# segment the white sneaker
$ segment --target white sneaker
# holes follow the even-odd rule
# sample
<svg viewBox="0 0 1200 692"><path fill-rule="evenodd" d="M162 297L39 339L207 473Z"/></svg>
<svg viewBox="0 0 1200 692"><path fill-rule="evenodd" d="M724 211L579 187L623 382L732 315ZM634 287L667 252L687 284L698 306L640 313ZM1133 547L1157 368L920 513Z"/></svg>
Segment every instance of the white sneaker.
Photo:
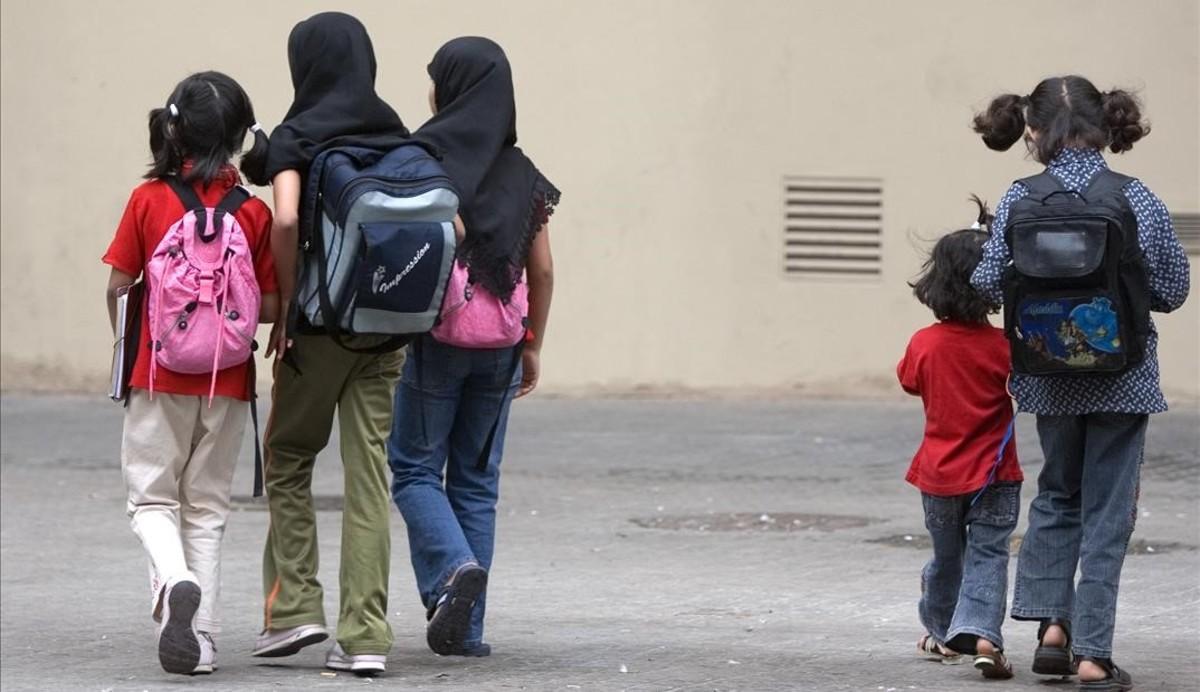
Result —
<svg viewBox="0 0 1200 692"><path fill-rule="evenodd" d="M204 632L199 632L200 656L199 662L193 671L194 674L212 674L216 669L215 657L216 649L215 644L210 633Z"/></svg>
<svg viewBox="0 0 1200 692"><path fill-rule="evenodd" d="M302 648L326 640L329 635L327 630L323 626L310 624L277 630L263 630L257 639L252 655L258 657L279 657L292 655L299 652Z"/></svg>
<svg viewBox="0 0 1200 692"><path fill-rule="evenodd" d="M326 667L332 670L353 672L357 676L369 677L385 672L386 662L386 656L375 654L358 654L352 655L345 653L340 644L335 643L326 656Z"/></svg>
<svg viewBox="0 0 1200 692"><path fill-rule="evenodd" d="M195 621L201 598L200 585L189 575L169 581L164 590L162 601L162 617L158 638L158 650L160 663L165 671L178 674L192 674L200 661L200 644L195 627Z"/></svg>

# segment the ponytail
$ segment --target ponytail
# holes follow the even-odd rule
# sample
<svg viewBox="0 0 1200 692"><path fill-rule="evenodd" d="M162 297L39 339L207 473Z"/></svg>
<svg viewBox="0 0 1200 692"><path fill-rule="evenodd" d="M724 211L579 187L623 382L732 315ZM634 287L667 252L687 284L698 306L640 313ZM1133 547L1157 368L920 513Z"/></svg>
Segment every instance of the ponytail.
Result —
<svg viewBox="0 0 1200 692"><path fill-rule="evenodd" d="M173 122L176 118L172 116L170 106L152 109L149 113L148 123L149 127L149 142L152 158L151 169L143 176L148 179L160 178L179 171L182 164L182 159L176 139Z"/></svg>
<svg viewBox="0 0 1200 692"><path fill-rule="evenodd" d="M1115 154L1130 150L1135 142L1150 133L1150 126L1142 122L1139 100L1132 94L1118 88L1101 95L1104 125L1108 132L1110 150Z"/></svg>
<svg viewBox="0 0 1200 692"><path fill-rule="evenodd" d="M969 198L977 207L977 214L976 219L971 228L973 230L978 230L986 232L990 232L994 219L994 215L983 200L973 193Z"/></svg>
<svg viewBox="0 0 1200 692"><path fill-rule="evenodd" d="M250 115L252 124L249 125L248 132L253 139L253 142L250 149L244 153L240 161L240 169L250 183L261 186L267 185L270 181L266 174L267 153L269 146L269 138L261 126L254 119L252 111Z"/></svg>
<svg viewBox="0 0 1200 692"><path fill-rule="evenodd" d="M1005 151L1012 147L1023 135L1026 125L1023 109L1027 102L1026 97L1010 94L1005 94L994 99L985 111L976 115L973 121L973 130L981 135L985 145L992 150Z"/></svg>

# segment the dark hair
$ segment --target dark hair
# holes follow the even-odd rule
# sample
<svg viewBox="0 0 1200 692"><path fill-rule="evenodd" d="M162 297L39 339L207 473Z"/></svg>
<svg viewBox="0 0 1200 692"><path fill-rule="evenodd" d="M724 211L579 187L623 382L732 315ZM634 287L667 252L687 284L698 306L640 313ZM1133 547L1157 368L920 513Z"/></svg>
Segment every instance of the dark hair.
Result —
<svg viewBox="0 0 1200 692"><path fill-rule="evenodd" d="M150 147L154 162L144 177L151 179L181 174L184 161L190 159L193 167L183 176L186 182L201 180L207 185L212 182L227 163L241 149L247 131L257 124L250 99L238 83L224 73L210 71L193 74L181 81L171 93L166 107L152 109L149 114ZM255 128L253 146L241 157L240 168L251 183L262 185L268 182L265 173L269 137L259 128Z"/></svg>
<svg viewBox="0 0 1200 692"><path fill-rule="evenodd" d="M1064 147L1083 147L1101 149L1107 147L1114 153L1120 153L1131 149L1134 143L1151 132L1149 126L1142 121L1139 101L1132 93L1118 89L1103 94L1088 80L1080 76L1071 75L1044 79L1027 97L1008 93L995 98L985 111L976 115L973 122L973 130L982 135L983 142L992 150L1005 151L1023 136L1026 124L1038 135L1036 141L1029 144L1031 151L1042 164L1049 164Z"/></svg>
<svg viewBox="0 0 1200 692"><path fill-rule="evenodd" d="M921 274L915 282L909 284L918 300L931 309L939 320L972 323L985 323L988 315L1000 308L980 295L970 283L971 276L982 256L982 246L988 238L988 232L979 228L968 228L949 233L938 240L922 267ZM977 223L981 226L989 226L993 217L979 197L971 196L978 207Z"/></svg>

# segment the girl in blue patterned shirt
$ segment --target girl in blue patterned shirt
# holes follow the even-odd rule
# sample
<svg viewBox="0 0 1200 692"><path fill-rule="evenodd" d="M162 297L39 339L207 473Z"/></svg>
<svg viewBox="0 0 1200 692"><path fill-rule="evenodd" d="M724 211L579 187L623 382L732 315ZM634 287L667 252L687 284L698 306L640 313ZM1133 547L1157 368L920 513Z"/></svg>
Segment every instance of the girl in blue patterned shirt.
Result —
<svg viewBox="0 0 1200 692"><path fill-rule="evenodd" d="M1127 690L1133 686L1129 674L1113 664L1111 652L1119 577L1134 521L1148 414L1166 411L1156 353L1157 333L1151 323L1143 360L1118 374L1061 376L1014 375L1011 386L1021 411L1035 413L1045 462L1029 512L1029 527L1020 550L1012 613L1015 619L1041 621L1032 671L1047 675L1079 675L1081 690ZM1100 171L1108 169L1100 150L1122 153L1150 131L1142 122L1138 100L1123 90L1100 93L1092 83L1078 75L1045 79L1027 97L1010 94L998 97L975 118L974 127L989 148L1004 151L1024 137L1030 152L1066 188L1080 194ZM1175 234L1166 206L1140 181L1132 180L1121 189L1137 220L1138 241L1145 258L1152 310L1167 313L1182 306L1189 289L1189 262ZM1014 182L997 207L993 234L971 281L980 292L997 302L1002 299L1004 274L1012 256L1004 234L1011 205L1029 193L1024 184ZM1080 574L1078 588L1074 585L1077 566Z"/></svg>

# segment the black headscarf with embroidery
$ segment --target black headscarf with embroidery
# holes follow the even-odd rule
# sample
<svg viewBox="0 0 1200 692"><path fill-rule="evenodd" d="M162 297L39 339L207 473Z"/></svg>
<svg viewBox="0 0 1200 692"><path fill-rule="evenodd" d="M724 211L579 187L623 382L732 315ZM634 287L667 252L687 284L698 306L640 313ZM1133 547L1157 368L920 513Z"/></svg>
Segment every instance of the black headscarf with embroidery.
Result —
<svg viewBox="0 0 1200 692"><path fill-rule="evenodd" d="M371 41L363 24L352 16L338 12L324 12L300 22L293 28L288 41L288 57L294 91L293 102L283 121L271 134L267 162L267 175L272 178L283 170L295 169L305 174L311 161L323 150L338 146L359 146L388 150L403 144L410 134L397 114L375 91L376 62Z"/></svg>
<svg viewBox="0 0 1200 692"><path fill-rule="evenodd" d="M438 50L427 70L435 85L436 114L414 134L415 138L435 147L443 156L442 164L454 182L460 197L460 212L467 231L459 256L469 268L471 280L487 288L494 295L506 301L511 295L524 269L534 236L547 221L561 195L517 146L515 99L510 65L501 47L487 38L463 37L449 41Z"/></svg>

